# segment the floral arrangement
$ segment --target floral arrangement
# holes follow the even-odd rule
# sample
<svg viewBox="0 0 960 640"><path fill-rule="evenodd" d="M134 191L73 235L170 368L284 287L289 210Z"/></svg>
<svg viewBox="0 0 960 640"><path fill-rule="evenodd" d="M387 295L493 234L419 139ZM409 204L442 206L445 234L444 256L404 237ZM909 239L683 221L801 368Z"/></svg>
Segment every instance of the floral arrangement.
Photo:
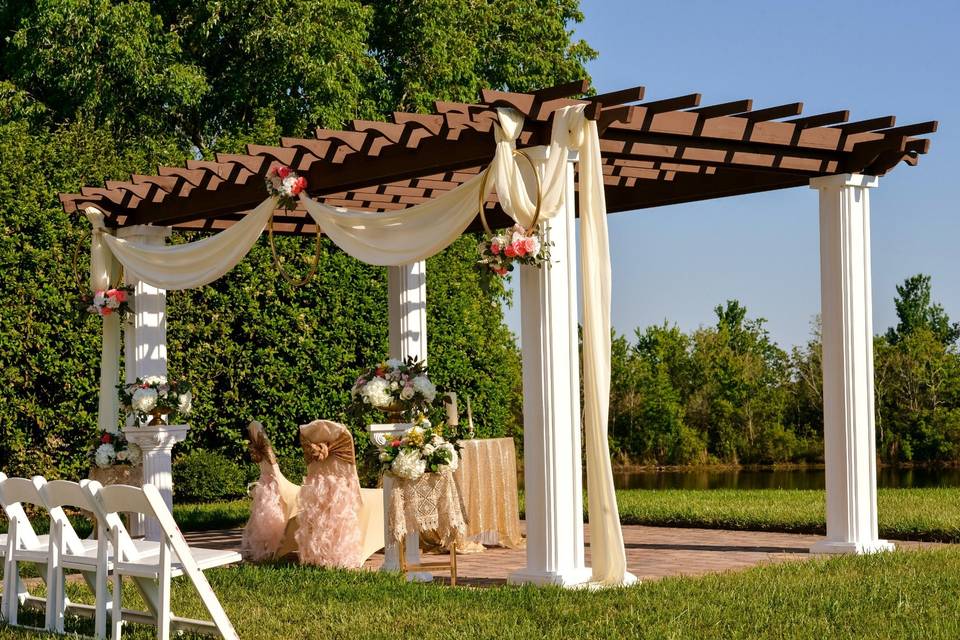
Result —
<svg viewBox="0 0 960 640"><path fill-rule="evenodd" d="M93 457L95 465L100 468L108 468L116 464L127 464L135 466L142 462L142 451L138 445L128 442L122 433L115 433L103 432L97 441Z"/></svg>
<svg viewBox="0 0 960 640"><path fill-rule="evenodd" d="M275 163L270 167L265 181L267 190L270 195L276 197L280 205L288 210L296 207L296 200L300 193L307 188L307 180L286 166Z"/></svg>
<svg viewBox="0 0 960 640"><path fill-rule="evenodd" d="M103 290L98 290L85 300L86 308L88 313L104 317L116 313L123 315L132 312L132 300L134 291L132 287L119 287Z"/></svg>
<svg viewBox="0 0 960 640"><path fill-rule="evenodd" d="M406 362L395 359L385 360L358 377L351 390L352 400L358 409L374 408L392 413L410 412L416 414L423 413L436 397L436 388L427 376L426 364L411 356Z"/></svg>
<svg viewBox="0 0 960 640"><path fill-rule="evenodd" d="M549 252L550 243L545 242L540 229L534 233L530 233L518 224L511 228L502 230L486 236L479 246L480 259L477 264L483 269L491 271L501 277L506 276L512 270L515 263L540 267L549 261Z"/></svg>
<svg viewBox="0 0 960 640"><path fill-rule="evenodd" d="M192 393L188 384L182 382L176 383L169 381L163 376L149 376L145 378L138 378L135 383L118 385L121 406L129 414L133 414L141 423L151 417L149 424L159 424L161 416L175 414L184 417L189 416L192 410Z"/></svg>
<svg viewBox="0 0 960 640"><path fill-rule="evenodd" d="M436 473L445 470L456 471L459 464L458 446L455 441L450 441L444 437L442 423L434 427L428 419L420 415L411 428L407 429L402 436L393 439L380 448L379 459L380 467L383 471L401 479L415 480L428 472Z"/></svg>

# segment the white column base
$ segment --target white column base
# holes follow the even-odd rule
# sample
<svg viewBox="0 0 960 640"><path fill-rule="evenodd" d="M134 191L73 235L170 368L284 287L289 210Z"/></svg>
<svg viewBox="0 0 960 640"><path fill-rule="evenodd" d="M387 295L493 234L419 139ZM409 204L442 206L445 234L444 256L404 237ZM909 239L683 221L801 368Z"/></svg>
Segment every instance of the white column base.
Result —
<svg viewBox="0 0 960 640"><path fill-rule="evenodd" d="M866 542L858 542L836 541L825 540L816 543L810 547L810 554L845 554L862 555L894 551L896 546L889 541L883 540L878 540Z"/></svg>
<svg viewBox="0 0 960 640"><path fill-rule="evenodd" d="M508 575L508 584L515 585L531 584L541 586L553 585L569 588L583 588L588 586L592 577L592 570L588 568L578 568L555 572L532 570L528 567Z"/></svg>

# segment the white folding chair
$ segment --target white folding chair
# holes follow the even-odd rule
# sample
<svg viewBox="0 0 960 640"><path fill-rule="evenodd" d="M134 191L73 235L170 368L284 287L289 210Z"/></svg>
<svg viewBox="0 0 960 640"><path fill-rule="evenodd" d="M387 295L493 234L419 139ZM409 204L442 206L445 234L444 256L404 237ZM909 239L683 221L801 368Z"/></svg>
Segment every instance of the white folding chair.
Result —
<svg viewBox="0 0 960 640"><path fill-rule="evenodd" d="M92 499L98 518L98 537L119 551L111 564L106 553L101 551L98 560L98 575L106 575L112 563L113 591L111 613L112 639L120 640L123 620L141 621L147 613L122 610L122 577L132 577L155 615L153 620L157 626L157 637L161 640L169 640L172 628L206 633L215 632L229 640L238 640L238 636L204 575L203 570L242 561L238 552L190 547L188 546L156 487L148 484L141 488L123 485L100 486L93 481L83 486ZM171 578L186 575L195 587L213 621L193 620L172 615L170 608ZM131 539L119 517L118 513L135 513L158 519L162 532L162 540L154 544L156 550L137 546ZM106 599L98 599L98 618L106 615Z"/></svg>
<svg viewBox="0 0 960 640"><path fill-rule="evenodd" d="M9 520L5 557L3 611L8 624L16 626L20 606L29 602L36 605L43 602L46 612L46 629L53 629L52 604L62 597L62 588L57 589L58 558L51 555L51 540L53 536L36 534L23 508L24 503L47 509L40 491L47 482L41 477L37 476L30 479L4 477L0 489L0 502ZM97 542L92 540L81 541L73 530L63 510L58 506L47 510L49 514L51 530L70 533L60 533L70 551L77 553L92 552L97 548ZM19 575L19 562L32 562L44 569L43 573L48 589L48 596L44 599L30 595Z"/></svg>

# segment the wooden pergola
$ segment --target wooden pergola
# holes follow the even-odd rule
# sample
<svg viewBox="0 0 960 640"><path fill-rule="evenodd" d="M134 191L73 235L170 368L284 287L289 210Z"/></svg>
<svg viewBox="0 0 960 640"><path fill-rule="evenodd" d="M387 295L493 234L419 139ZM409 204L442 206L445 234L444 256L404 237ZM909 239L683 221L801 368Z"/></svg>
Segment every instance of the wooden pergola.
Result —
<svg viewBox="0 0 960 640"><path fill-rule="evenodd" d="M824 431L827 484L827 539L813 548L815 552L868 553L892 548L877 533L869 194L881 177L902 161L914 166L931 145L924 135L936 132L936 121L897 126L893 115L850 122L847 110L803 116L801 102L754 109L750 99L703 106L699 93L645 102L643 86L584 98L588 83L576 82L526 93L486 90L476 104L437 102L433 114L395 113L391 122L352 121L345 130L318 129L313 138L283 138L280 146L249 145L245 155L219 154L215 161L187 160L185 167L160 167L156 173L59 196L67 213L99 208L113 234L145 244L164 244L170 229L216 233L229 227L266 200L264 177L275 161L289 166L309 180L309 196L329 205L372 213L399 210L436 198L477 175L494 158L497 108L509 107L525 115L518 148L548 146L556 109L585 103L585 115L597 123L608 213L803 186L819 191L824 401ZM527 565L511 581L575 585L591 579L584 560L577 311L574 235L578 157L567 156L564 209L541 226L553 246L550 269L520 268L523 364L525 485L527 512ZM427 358L425 261L388 268L391 356ZM135 316L127 340L126 378L166 374L165 292L137 280ZM276 231L311 236L318 229L304 209L274 211ZM417 564L418 542L411 535L406 552L410 564ZM385 568L398 568L398 549L388 547ZM505 227L510 219L497 207L491 223ZM480 230L479 218L467 230Z"/></svg>
<svg viewBox="0 0 960 640"><path fill-rule="evenodd" d="M216 161L188 160L184 167L159 167L156 175L133 175L128 182L109 181L102 187L83 187L80 193L59 196L68 214L91 204L106 212L113 226L160 225L179 230L223 230L261 202L266 195L262 178L274 160L286 164L308 179L310 195L326 204L374 212L400 209L428 200L463 183L486 166L494 155L493 126L497 107L512 107L527 116L518 148L549 143L551 115L556 108L585 101L600 130L608 212L618 212L807 185L812 178L845 172L881 176L902 161L912 164L929 149L930 140L918 137L936 131L936 121L897 126L894 115L849 122L849 110L802 116L800 101L754 110L751 99L702 106L700 93L642 102L646 92L643 86L575 100L589 89L587 80L526 93L485 90L477 104L436 102L434 114L393 113L393 122L352 121L345 130L317 129L314 138L283 138L280 146L248 145L246 155L218 154ZM276 231L313 235L316 229L305 210L276 213Z"/></svg>

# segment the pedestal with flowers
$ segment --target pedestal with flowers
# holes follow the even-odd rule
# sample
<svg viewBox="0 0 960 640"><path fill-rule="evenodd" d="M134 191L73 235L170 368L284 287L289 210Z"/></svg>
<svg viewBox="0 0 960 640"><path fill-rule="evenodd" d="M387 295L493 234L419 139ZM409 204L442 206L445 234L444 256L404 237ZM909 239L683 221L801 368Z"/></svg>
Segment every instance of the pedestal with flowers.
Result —
<svg viewBox="0 0 960 640"><path fill-rule="evenodd" d="M172 510L173 483L172 474L172 449L175 444L185 440L189 428L188 424L170 424L170 418L187 418L192 411L192 393L188 384L169 381L163 376L150 376L126 385L118 385L121 405L127 413L127 425L122 431L126 441L140 450L142 458L143 482L157 487L168 508ZM145 535L148 540L159 540L161 535L160 525L154 519L148 518L145 525Z"/></svg>

